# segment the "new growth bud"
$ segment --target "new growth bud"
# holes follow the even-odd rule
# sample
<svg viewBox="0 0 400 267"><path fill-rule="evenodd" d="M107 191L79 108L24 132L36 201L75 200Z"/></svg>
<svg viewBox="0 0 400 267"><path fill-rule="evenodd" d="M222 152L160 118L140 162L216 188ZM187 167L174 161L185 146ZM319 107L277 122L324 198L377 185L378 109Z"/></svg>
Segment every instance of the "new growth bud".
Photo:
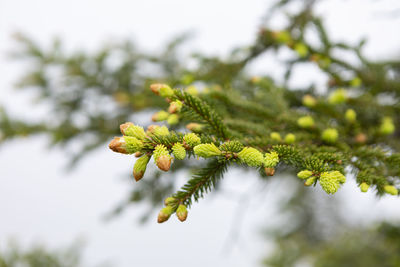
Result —
<svg viewBox="0 0 400 267"><path fill-rule="evenodd" d="M285 143L288 144L293 144L296 140L296 136L294 134L290 133L286 135L285 138Z"/></svg>
<svg viewBox="0 0 400 267"><path fill-rule="evenodd" d="M212 143L208 143L210 144L200 144L194 147L193 149L195 154L198 156L202 157L207 158L215 156L218 156L222 154L218 147L217 147Z"/></svg>
<svg viewBox="0 0 400 267"><path fill-rule="evenodd" d="M199 137L194 133L189 133L184 135L183 140L190 148L192 148L197 145L201 143L201 141Z"/></svg>
<svg viewBox="0 0 400 267"><path fill-rule="evenodd" d="M190 123L186 125L186 128L191 131L194 132L201 132L204 127L202 124L196 123Z"/></svg>
<svg viewBox="0 0 400 267"><path fill-rule="evenodd" d="M345 117L346 121L348 121L350 123L354 123L356 120L357 115L355 111L352 109L347 109L345 113Z"/></svg>
<svg viewBox="0 0 400 267"><path fill-rule="evenodd" d="M167 123L170 125L174 125L178 124L179 120L179 118L177 114L173 114L169 115L167 119Z"/></svg>
<svg viewBox="0 0 400 267"><path fill-rule="evenodd" d="M389 194L394 195L398 195L398 189L392 185L385 185L384 187L384 191Z"/></svg>
<svg viewBox="0 0 400 267"><path fill-rule="evenodd" d="M341 183L345 183L346 179L344 175L338 171L332 171L328 172L322 172L319 179L321 187L323 188L323 190L329 194L334 194L339 188Z"/></svg>
<svg viewBox="0 0 400 267"><path fill-rule="evenodd" d="M164 205L167 206L173 206L175 205L177 201L176 199L172 197L169 197L164 200Z"/></svg>
<svg viewBox="0 0 400 267"><path fill-rule="evenodd" d="M341 88L336 90L331 93L328 99L329 103L334 104L339 104L343 103L347 101L347 91L345 89Z"/></svg>
<svg viewBox="0 0 400 267"><path fill-rule="evenodd" d="M314 184L317 178L318 177L311 177L307 179L304 183L305 186L310 186Z"/></svg>
<svg viewBox="0 0 400 267"><path fill-rule="evenodd" d="M182 110L183 103L181 101L177 100L172 102L171 102L169 106L168 111L169 113L173 113L180 112L181 108Z"/></svg>
<svg viewBox="0 0 400 267"><path fill-rule="evenodd" d="M324 142L332 144L336 142L338 138L338 131L336 129L332 128L325 129L322 133L321 137Z"/></svg>
<svg viewBox="0 0 400 267"><path fill-rule="evenodd" d="M156 84L152 84L151 83L150 88L152 91L154 93L158 95L160 94L160 89L164 87L169 87L168 85L159 83L154 83Z"/></svg>
<svg viewBox="0 0 400 267"><path fill-rule="evenodd" d="M370 186L369 184L368 186L368 184L364 182L360 184L360 188L361 192L367 192Z"/></svg>
<svg viewBox="0 0 400 267"><path fill-rule="evenodd" d="M141 141L134 137L128 136L124 136L122 137L116 137L110 142L109 147L109 148L115 152L126 154L132 154L136 152L141 150L143 146L143 144Z"/></svg>
<svg viewBox="0 0 400 267"><path fill-rule="evenodd" d="M170 133L167 127L166 126L162 126L160 127L156 127L153 132L154 135L161 136L166 136L170 134Z"/></svg>
<svg viewBox="0 0 400 267"><path fill-rule="evenodd" d="M172 214L173 214L174 210L172 206L168 206L162 209L161 210L158 215L158 223L162 223L168 220Z"/></svg>
<svg viewBox="0 0 400 267"><path fill-rule="evenodd" d="M394 133L395 129L392 118L388 117L384 117L381 124L380 129L379 127L379 132L384 135L389 135L393 133Z"/></svg>
<svg viewBox="0 0 400 267"><path fill-rule="evenodd" d="M280 142L282 140L281 135L277 132L271 132L270 137L273 141Z"/></svg>
<svg viewBox="0 0 400 267"><path fill-rule="evenodd" d="M258 167L263 165L264 159L263 155L261 152L254 148L250 147L245 147L242 151L238 153L238 157L241 161L245 163L249 166L254 167Z"/></svg>
<svg viewBox="0 0 400 267"><path fill-rule="evenodd" d="M313 172L308 170L304 170L297 173L298 178L302 179L306 179L313 175Z"/></svg>
<svg viewBox="0 0 400 267"><path fill-rule="evenodd" d="M167 171L170 169L172 158L169 154L169 153L165 146L160 144L156 146L154 152L153 150L153 155L155 162L159 169L164 170L162 171Z"/></svg>
<svg viewBox="0 0 400 267"><path fill-rule="evenodd" d="M120 127L121 132L123 135L135 137L140 140L143 140L146 136L146 134L143 128L134 124L130 122L126 122L128 123L121 124Z"/></svg>
<svg viewBox="0 0 400 267"><path fill-rule="evenodd" d="M181 222L184 222L186 220L188 213L187 209L185 205L180 204L177 209L176 214L178 218Z"/></svg>
<svg viewBox="0 0 400 267"><path fill-rule="evenodd" d="M150 159L150 155L145 155L136 160L133 171L133 175L136 181L139 181L143 176L146 170L147 166L148 163Z"/></svg>
<svg viewBox="0 0 400 267"><path fill-rule="evenodd" d="M168 112L161 110L163 111L160 111L154 114L151 119L155 122L167 120L167 118L168 118L170 114Z"/></svg>
<svg viewBox="0 0 400 267"><path fill-rule="evenodd" d="M302 102L304 106L311 108L315 106L316 106L317 102L317 101L313 96L306 94L308 95L304 95L302 99Z"/></svg>
<svg viewBox="0 0 400 267"><path fill-rule="evenodd" d="M302 116L304 117L300 117L297 121L297 123L300 127L305 128L310 128L314 127L314 121L312 117L310 116Z"/></svg>
<svg viewBox="0 0 400 267"><path fill-rule="evenodd" d="M186 156L186 151L182 143L175 143L172 148L172 152L173 154L176 159L183 160Z"/></svg>
<svg viewBox="0 0 400 267"><path fill-rule="evenodd" d="M265 154L264 161L264 166L270 168L272 168L276 166L279 162L279 155L275 151L271 151L273 152L267 153Z"/></svg>

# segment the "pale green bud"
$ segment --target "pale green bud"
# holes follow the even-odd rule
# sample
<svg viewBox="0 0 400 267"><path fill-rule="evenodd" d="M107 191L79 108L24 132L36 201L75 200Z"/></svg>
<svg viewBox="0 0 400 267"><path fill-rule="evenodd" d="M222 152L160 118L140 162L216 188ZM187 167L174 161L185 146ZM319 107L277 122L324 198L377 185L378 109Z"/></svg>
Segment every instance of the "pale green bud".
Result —
<svg viewBox="0 0 400 267"><path fill-rule="evenodd" d="M174 206L176 203L177 201L178 200L172 197L169 197L164 200L164 205L167 206Z"/></svg>
<svg viewBox="0 0 400 267"><path fill-rule="evenodd" d="M263 165L264 158L262 153L256 149L251 147L245 147L242 151L237 154L239 159L243 162L250 166L254 167L258 167Z"/></svg>
<svg viewBox="0 0 400 267"><path fill-rule="evenodd" d="M271 132L270 134L270 138L274 141L279 142L282 140L281 135L277 132Z"/></svg>
<svg viewBox="0 0 400 267"><path fill-rule="evenodd" d="M160 94L160 89L165 87L169 88L169 86L165 84L157 83L153 84L152 85L151 83L150 88L153 92L154 93L158 95Z"/></svg>
<svg viewBox="0 0 400 267"><path fill-rule="evenodd" d="M285 143L288 144L293 144L296 140L296 136L294 134L290 133L286 135L285 138Z"/></svg>
<svg viewBox="0 0 400 267"><path fill-rule="evenodd" d="M304 183L305 186L310 186L314 184L317 178L314 176L315 177L311 177L307 179L306 180Z"/></svg>
<svg viewBox="0 0 400 267"><path fill-rule="evenodd" d="M201 143L201 139L194 133L189 133L184 135L183 140L188 146L192 148L193 147Z"/></svg>
<svg viewBox="0 0 400 267"><path fill-rule="evenodd" d="M160 144L156 146L154 151L153 152L153 156L156 164L158 168L164 171L168 171L170 168L172 160L172 157L170 156L168 151L165 146Z"/></svg>
<svg viewBox="0 0 400 267"><path fill-rule="evenodd" d="M143 147L143 142L138 139L134 137L129 136L125 136L122 138L124 138L126 145L126 150L128 154L132 154L136 152L141 150Z"/></svg>
<svg viewBox="0 0 400 267"><path fill-rule="evenodd" d="M362 84L362 80L358 77L353 78L350 82L350 86L353 87L358 87Z"/></svg>
<svg viewBox="0 0 400 267"><path fill-rule="evenodd" d="M176 214L179 220L182 222L186 220L188 213L187 209L185 205L180 204L177 209Z"/></svg>
<svg viewBox="0 0 400 267"><path fill-rule="evenodd" d="M352 123L356 121L357 116L356 112L352 109L347 109L345 113L345 119L350 123Z"/></svg>
<svg viewBox="0 0 400 267"><path fill-rule="evenodd" d="M394 195L398 195L398 189L392 185L385 185L384 187L384 191L389 194Z"/></svg>
<svg viewBox="0 0 400 267"><path fill-rule="evenodd" d="M339 171L331 171L330 174L338 180L340 184L342 184L346 182L346 177Z"/></svg>
<svg viewBox="0 0 400 267"><path fill-rule="evenodd" d="M172 206L168 206L162 209L161 210L158 215L158 223L162 223L168 220L173 213L174 212L174 208Z"/></svg>
<svg viewBox="0 0 400 267"><path fill-rule="evenodd" d="M176 159L183 160L186 156L186 151L182 143L175 143L172 148L172 152L173 154Z"/></svg>
<svg viewBox="0 0 400 267"><path fill-rule="evenodd" d="M308 52L308 47L303 43L299 42L295 44L294 49L298 54L299 56L303 58L307 56Z"/></svg>
<svg viewBox="0 0 400 267"><path fill-rule="evenodd" d="M133 175L136 181L139 181L143 176L146 170L148 162L149 162L150 158L150 156L149 155L145 155L136 160L133 171Z"/></svg>
<svg viewBox="0 0 400 267"><path fill-rule="evenodd" d="M339 104L343 103L347 101L347 91L345 89L341 88L336 90L331 93L328 99L329 103L334 104Z"/></svg>
<svg viewBox="0 0 400 267"><path fill-rule="evenodd" d="M176 114L172 114L170 115L169 115L167 119L167 123L170 125L176 125L179 121L179 116Z"/></svg>
<svg viewBox="0 0 400 267"><path fill-rule="evenodd" d="M167 119L170 114L168 112L161 110L163 111L160 111L154 114L151 119L155 122L167 120Z"/></svg>
<svg viewBox="0 0 400 267"><path fill-rule="evenodd" d="M313 118L310 116L302 116L304 117L300 117L297 121L297 123L300 127L305 128L309 128L313 127L315 123L314 122Z"/></svg>
<svg viewBox="0 0 400 267"><path fill-rule="evenodd" d="M361 192L367 192L370 186L369 184L368 186L368 184L364 182L360 184L360 188Z"/></svg>
<svg viewBox="0 0 400 267"><path fill-rule="evenodd" d="M311 108L315 106L316 106L317 102L317 101L313 96L306 94L308 95L304 95L302 99L302 102L304 106Z"/></svg>
<svg viewBox="0 0 400 267"><path fill-rule="evenodd" d="M389 135L394 133L395 129L395 127L393 123L392 118L388 117L384 117L381 124L380 129L379 127L379 132L384 135Z"/></svg>
<svg viewBox="0 0 400 267"><path fill-rule="evenodd" d="M271 168L276 166L279 162L279 155L275 151L271 151L273 152L267 153L265 154L264 159L264 166L267 167Z"/></svg>
<svg viewBox="0 0 400 267"><path fill-rule="evenodd" d="M340 185L339 181L335 175L334 175L330 172L322 172L319 179L320 183L321 186L326 193L330 194L334 194L338 190Z"/></svg>
<svg viewBox="0 0 400 267"><path fill-rule="evenodd" d="M272 34L275 40L280 43L285 44L289 44L292 40L290 33L287 31L276 31L278 32L273 32Z"/></svg>
<svg viewBox="0 0 400 267"><path fill-rule="evenodd" d="M168 109L169 112L172 113L180 112L182 108L183 104L180 100L176 100L176 101L171 102Z"/></svg>
<svg viewBox="0 0 400 267"><path fill-rule="evenodd" d="M313 175L313 172L308 170L304 170L297 173L298 178L302 179L306 179Z"/></svg>
<svg viewBox="0 0 400 267"><path fill-rule="evenodd" d="M326 142L327 143L331 143L331 144L336 142L338 138L338 131L335 129L333 128L329 128L323 131L321 136L322 140Z"/></svg>
<svg viewBox="0 0 400 267"><path fill-rule="evenodd" d="M163 126L159 127L155 127L153 131L153 134L159 136L166 136L170 134L170 133L167 127L166 126Z"/></svg>
<svg viewBox="0 0 400 267"><path fill-rule="evenodd" d="M238 141L234 140L233 141L229 141L224 143L220 145L219 149L223 151L232 152L240 152L243 148L244 147L243 144Z"/></svg>
<svg viewBox="0 0 400 267"><path fill-rule="evenodd" d="M201 132L204 127L204 125L197 123L190 123L186 125L186 128L191 131L194 132Z"/></svg>
<svg viewBox="0 0 400 267"><path fill-rule="evenodd" d="M165 98L174 96L174 91L168 86L164 86L160 88L159 93L161 97L165 97Z"/></svg>
<svg viewBox="0 0 400 267"><path fill-rule="evenodd" d="M143 140L146 136L146 134L143 128L144 127L137 126L130 122L126 122L128 123L121 124L120 127L121 132L123 135L135 137L140 140Z"/></svg>
<svg viewBox="0 0 400 267"><path fill-rule="evenodd" d="M198 156L202 157L207 158L215 156L218 156L222 154L218 147L217 147L212 143L208 143L210 144L200 144L194 147L193 149L195 154Z"/></svg>

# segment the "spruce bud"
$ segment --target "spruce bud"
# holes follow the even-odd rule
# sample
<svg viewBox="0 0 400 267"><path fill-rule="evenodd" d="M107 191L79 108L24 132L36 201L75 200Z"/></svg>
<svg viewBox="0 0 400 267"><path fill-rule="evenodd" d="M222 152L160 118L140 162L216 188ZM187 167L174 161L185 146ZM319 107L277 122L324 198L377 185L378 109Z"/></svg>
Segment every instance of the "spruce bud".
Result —
<svg viewBox="0 0 400 267"><path fill-rule="evenodd" d="M121 132L123 135L135 137L140 140L143 140L146 136L146 134L143 128L134 124L130 122L126 122L128 123L121 124L120 127Z"/></svg>
<svg viewBox="0 0 400 267"><path fill-rule="evenodd" d="M201 132L204 127L204 125L197 123L190 123L186 125L186 128L191 131L194 132Z"/></svg>
<svg viewBox="0 0 400 267"><path fill-rule="evenodd" d="M154 114L153 115L151 119L155 122L167 120L167 119L169 115L169 113L165 111L161 110L163 111L160 111Z"/></svg>
<svg viewBox="0 0 400 267"><path fill-rule="evenodd" d="M182 143L175 143L172 148L172 152L173 154L176 159L183 160L186 156L186 151Z"/></svg>
<svg viewBox="0 0 400 267"><path fill-rule="evenodd" d="M109 148L115 152L126 154L132 154L142 149L143 145L141 141L134 137L126 136L122 136L124 137L116 137L110 142L109 147Z"/></svg>
<svg viewBox="0 0 400 267"><path fill-rule="evenodd" d="M348 121L350 123L354 123L356 120L357 115L355 111L352 109L347 109L345 113L345 117L346 121Z"/></svg>
<svg viewBox="0 0 400 267"><path fill-rule="evenodd" d="M300 117L297 121L297 123L300 127L305 128L310 128L314 127L314 121L312 117L310 116L302 116L304 117Z"/></svg>
<svg viewBox="0 0 400 267"><path fill-rule="evenodd" d="M282 140L281 135L277 132L271 132L270 134L270 138L274 141L279 142Z"/></svg>
<svg viewBox="0 0 400 267"><path fill-rule="evenodd" d="M174 125L178 124L179 120L179 118L177 114L173 114L169 115L167 119L167 123L170 125Z"/></svg>
<svg viewBox="0 0 400 267"><path fill-rule="evenodd" d="M235 153L240 152L243 148L244 147L243 144L236 140L232 140L234 141L229 141L224 143L220 145L219 149L223 151L229 152L233 152Z"/></svg>
<svg viewBox="0 0 400 267"><path fill-rule="evenodd" d="M133 174L136 181L139 181L143 176L146 170L148 162L149 162L150 158L150 156L149 155L145 155L136 160L133 171Z"/></svg>
<svg viewBox="0 0 400 267"><path fill-rule="evenodd" d="M212 143L207 143L209 144L200 144L194 147L193 149L195 154L198 156L202 157L207 158L215 156L218 156L222 154L218 147L214 146L216 145Z"/></svg>
<svg viewBox="0 0 400 267"><path fill-rule="evenodd" d="M329 103L334 104L339 104L343 103L347 101L347 91L345 89L341 88L336 90L331 93L328 99Z"/></svg>
<svg viewBox="0 0 400 267"><path fill-rule="evenodd" d="M398 195L398 189L392 185L385 185L384 187L384 191L389 194L394 195Z"/></svg>
<svg viewBox="0 0 400 267"><path fill-rule="evenodd" d="M297 173L297 177L301 179L306 179L313 175L313 172L308 170L304 170L302 171L301 171Z"/></svg>
<svg viewBox="0 0 400 267"><path fill-rule="evenodd" d="M271 167L265 167L264 170L266 175L269 176L273 176L275 173L275 169Z"/></svg>
<svg viewBox="0 0 400 267"><path fill-rule="evenodd" d="M367 192L370 186L369 184L368 186L368 184L364 182L360 184L360 188L361 192Z"/></svg>
<svg viewBox="0 0 400 267"><path fill-rule="evenodd" d="M156 127L153 132L154 135L161 136L166 136L170 134L170 133L167 127L166 126L162 126L160 127Z"/></svg>
<svg viewBox="0 0 400 267"><path fill-rule="evenodd" d="M168 206L162 209L161 210L158 215L158 223L162 223L168 220L174 211L173 207L172 206Z"/></svg>
<svg viewBox="0 0 400 267"><path fill-rule="evenodd" d="M310 186L314 184L317 178L315 177L311 177L307 179L304 183L305 186Z"/></svg>
<svg viewBox="0 0 400 267"><path fill-rule="evenodd" d="M153 155L155 162L159 169L164 170L162 171L167 171L170 169L172 158L169 154L169 153L165 146L161 144L156 146L153 152Z"/></svg>
<svg viewBox="0 0 400 267"><path fill-rule="evenodd" d="M288 144L293 144L296 140L296 136L294 134L290 133L286 135L285 138L285 143Z"/></svg>
<svg viewBox="0 0 400 267"><path fill-rule="evenodd" d="M308 94L303 96L302 101L303 105L310 108L315 107L317 103L317 100L312 96Z"/></svg>
<svg viewBox="0 0 400 267"><path fill-rule="evenodd" d="M168 86L164 86L160 88L159 93L160 96L165 98L174 96L174 91L167 85Z"/></svg>
<svg viewBox="0 0 400 267"><path fill-rule="evenodd" d="M194 133L189 133L184 135L183 140L190 148L192 148L197 145L201 143L201 139Z"/></svg>
<svg viewBox="0 0 400 267"><path fill-rule="evenodd" d="M326 193L330 194L334 194L339 188L340 184L335 174L332 174L332 172L322 172L319 179L320 183L321 186Z"/></svg>
<svg viewBox="0 0 400 267"><path fill-rule="evenodd" d="M160 93L160 89L166 87L170 88L169 87L169 86L165 84L157 83L153 84L151 84L150 87L151 91L157 95L161 94Z"/></svg>
<svg viewBox="0 0 400 267"><path fill-rule="evenodd" d="M308 52L308 47L303 43L299 42L295 44L294 49L301 58L303 58L307 56Z"/></svg>
<svg viewBox="0 0 400 267"><path fill-rule="evenodd" d="M172 197L169 197L164 200L164 205L167 206L174 206L176 203L177 201L178 200Z"/></svg>
<svg viewBox="0 0 400 267"><path fill-rule="evenodd" d="M277 152L273 151L269 153L267 153L265 154L264 161L264 166L267 167L272 168L276 166L279 162L279 156Z"/></svg>
<svg viewBox="0 0 400 267"><path fill-rule="evenodd" d="M262 153L256 149L251 147L245 147L242 151L237 154L239 159L243 162L247 164L248 166L257 167L262 166L263 164L264 158Z"/></svg>
<svg viewBox="0 0 400 267"><path fill-rule="evenodd" d="M188 213L186 206L182 204L180 204L177 209L176 214L179 220L182 222L186 220Z"/></svg>
<svg viewBox="0 0 400 267"><path fill-rule="evenodd" d="M168 111L169 113L173 113L180 112L181 108L182 110L183 103L181 101L177 100L172 102L171 102L169 106Z"/></svg>
<svg viewBox="0 0 400 267"><path fill-rule="evenodd" d="M150 133L154 133L155 129L159 128L161 126L157 125L149 125L147 128L147 132Z"/></svg>
<svg viewBox="0 0 400 267"><path fill-rule="evenodd" d="M393 123L392 118L388 117L384 117L382 121L381 125L379 129L379 132L384 135L389 135L395 132L395 127Z"/></svg>
<svg viewBox="0 0 400 267"><path fill-rule="evenodd" d="M197 96L199 94L198 89L194 86L192 85L188 87L187 86L186 91L187 93L193 96Z"/></svg>
<svg viewBox="0 0 400 267"><path fill-rule="evenodd" d="M324 142L332 144L336 142L338 138L338 131L336 129L332 128L325 129L322 133L321 137Z"/></svg>

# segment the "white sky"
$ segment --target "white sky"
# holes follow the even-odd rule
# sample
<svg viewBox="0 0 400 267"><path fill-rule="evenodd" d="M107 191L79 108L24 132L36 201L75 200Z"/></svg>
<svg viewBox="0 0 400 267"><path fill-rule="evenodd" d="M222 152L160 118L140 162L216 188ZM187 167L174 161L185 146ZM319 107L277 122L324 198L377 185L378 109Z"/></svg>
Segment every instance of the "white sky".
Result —
<svg viewBox="0 0 400 267"><path fill-rule="evenodd" d="M249 266L258 262L267 248L260 233L261 228L273 212L273 195L267 195L260 206L260 198L252 199L250 206L253 214L245 213L239 237L227 253L225 249L233 221L237 219L236 213L237 203L231 200L231 190L242 192L254 187L255 177L243 179L244 173L235 171L224 179L224 193L209 196L190 211L188 221L182 224L173 219L161 226L153 221L144 226L139 226L135 220L136 208L132 208L121 217L109 223L101 222L101 216L123 198L131 185L121 178L132 166L131 158L117 156L106 149L98 149L82 162L76 170L68 174L62 172L67 160L62 150L47 150L45 138L39 137L31 139L16 140L0 147L0 248L4 247L8 238L15 237L25 246L39 240L53 247L65 246L80 236L88 241L84 261L92 266L96 263L108 261L121 267L136 266L194 266ZM193 48L211 53L225 54L232 47L251 43L269 1L219 0L187 1L171 0L123 1L89 0L85 1L71 0L0 0L0 103L5 104L16 113L23 115L33 112L26 105L28 98L26 94L11 92L13 82L23 70L22 65L8 62L5 55L13 46L10 36L14 31L23 31L46 45L53 36L61 36L69 49L84 48L91 50L107 40L133 38L142 47L148 49L159 49L171 36L189 30L196 30L196 38L190 43ZM398 31L400 24L399 18L388 18L386 13L400 7L398 0L378 1L355 0L351 1L325 1L318 10L325 18L334 39L355 42L361 37L368 36L367 53L372 56L389 56L399 52L400 36ZM376 203L372 194L358 195L351 197L352 204L345 211L360 217L391 216L394 208L400 204L396 199L386 198ZM258 62L257 71L274 73L274 65ZM340 194L350 194L357 190L354 183L349 183ZM303 82L309 74L301 74L297 82Z"/></svg>

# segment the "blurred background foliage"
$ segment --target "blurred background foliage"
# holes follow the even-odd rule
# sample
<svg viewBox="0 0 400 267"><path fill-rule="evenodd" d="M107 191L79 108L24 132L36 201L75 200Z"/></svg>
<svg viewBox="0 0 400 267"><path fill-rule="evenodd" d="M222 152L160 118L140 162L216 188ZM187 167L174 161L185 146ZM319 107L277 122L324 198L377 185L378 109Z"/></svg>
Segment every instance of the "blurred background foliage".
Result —
<svg viewBox="0 0 400 267"><path fill-rule="evenodd" d="M66 53L63 49L62 42L56 38L50 48L42 48L32 39L22 34L15 35L18 46L11 56L28 65L30 70L17 82L17 89L24 91L35 91L35 104L48 110L45 117L31 121L19 118L0 108L0 139L3 143L15 138L43 134L50 137L50 147L59 146L69 153L71 167L98 147L104 147L114 135L119 135L119 124L128 121L150 123L149 116L156 111L167 108L167 103L147 89L152 82L163 82L175 87L185 87L192 84L215 89L214 97L220 101L218 93L219 88L234 88L240 90L242 96L249 99L262 98L254 89L254 80L246 67L255 59L267 51L277 52L281 47L268 38L271 29L266 26L261 28L259 34L252 45L236 49L228 56L223 58L195 53L191 54L183 53L181 46L190 35L183 35L166 44L164 50L157 53L141 51L130 41L109 44L99 51ZM275 228L267 229L267 237L275 241L275 250L263 261L266 266L400 266L400 225L396 222L385 222L355 226L348 223L339 212L341 205L336 197L328 201L316 200L315 192L306 189L299 183L293 183L292 194L288 199L285 195L280 203L282 226ZM394 99L392 116L396 122L400 120L400 106L397 99L400 91L400 61L397 57L390 60L371 61L364 57L362 49L366 42L362 40L354 46L331 40L325 30L321 18L315 16L312 11L316 1L305 1L302 10L292 13L286 8L296 1L282 0L268 11L266 22L277 13L287 13L288 24L285 31L302 36L311 31L318 37L318 50L309 51L320 58L300 57L287 59L281 62L286 68L285 79L280 85L267 75L261 78L264 88L287 88L295 66L315 62L319 65L319 72L329 77L330 86L347 86L352 80L348 73L357 75L369 89L368 97L388 97ZM42 247L34 247L28 251L22 251L13 245L8 250L0 251L0 266L79 266L79 254L74 250L59 254L47 252ZM148 202L151 210L161 204L164 197L171 194L176 187L174 179L160 179L160 173L153 170L142 181L134 186L126 201L117 205L112 215L118 214L130 204ZM307 87L294 90L276 90L277 97L266 101L265 105L281 105L280 97L294 105L301 105L301 95L317 92L312 81ZM177 172L189 172L191 168L203 162L174 163L172 171L162 176L175 176ZM356 56L357 62L349 62L331 52L340 49ZM224 114L230 114L229 105L219 109ZM400 145L395 139L391 145L400 149ZM144 212L142 219L146 219L151 212ZM179 124L171 128L180 129L185 125ZM269 183L268 179L264 177L262 183ZM373 117L374 106L369 110ZM226 120L229 125L237 122ZM228 102L233 99L221 99Z"/></svg>

